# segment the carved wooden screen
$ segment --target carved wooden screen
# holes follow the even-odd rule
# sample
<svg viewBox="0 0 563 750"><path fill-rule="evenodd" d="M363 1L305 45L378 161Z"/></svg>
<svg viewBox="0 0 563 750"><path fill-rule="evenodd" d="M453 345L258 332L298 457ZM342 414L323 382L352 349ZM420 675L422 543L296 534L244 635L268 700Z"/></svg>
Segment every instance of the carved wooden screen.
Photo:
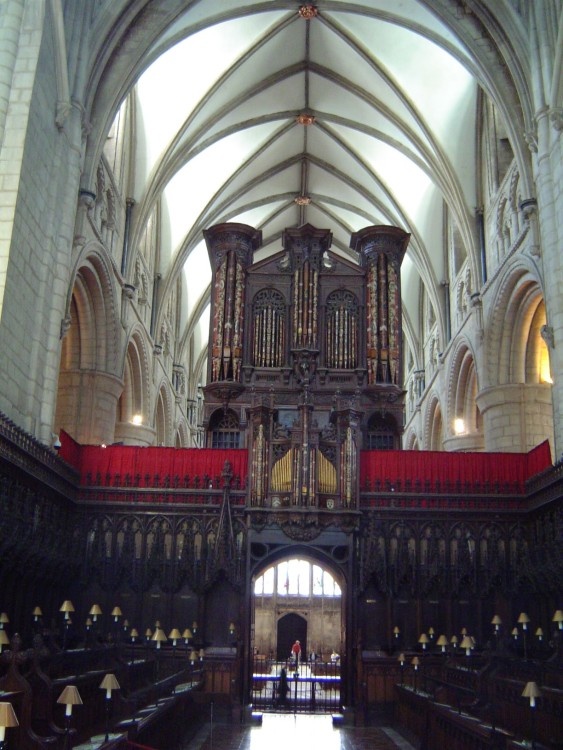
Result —
<svg viewBox="0 0 563 750"><path fill-rule="evenodd" d="M349 291L343 290L336 290L328 296L326 307L326 366L331 368L344 369L352 369L358 367L358 336L359 308L358 301L355 295Z"/></svg>
<svg viewBox="0 0 563 750"><path fill-rule="evenodd" d="M286 306L284 298L280 292L270 289L265 289L257 293L254 299L252 313L252 362L254 367L281 367L285 362L286 330Z"/></svg>

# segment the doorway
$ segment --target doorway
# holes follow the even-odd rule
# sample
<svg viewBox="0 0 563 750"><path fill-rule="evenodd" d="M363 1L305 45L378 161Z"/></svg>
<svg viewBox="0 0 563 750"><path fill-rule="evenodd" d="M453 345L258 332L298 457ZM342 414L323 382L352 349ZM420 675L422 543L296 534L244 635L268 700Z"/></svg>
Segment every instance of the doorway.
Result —
<svg viewBox="0 0 563 750"><path fill-rule="evenodd" d="M346 654L342 588L339 582L344 580L339 571L322 564L317 560L303 556L285 558L262 566L252 579L252 627L251 704L263 711L288 711L306 713L326 713L340 710L341 696L341 654ZM292 647L296 640L300 641L301 651L300 662L297 666L291 657ZM289 687L283 685L287 678Z"/></svg>

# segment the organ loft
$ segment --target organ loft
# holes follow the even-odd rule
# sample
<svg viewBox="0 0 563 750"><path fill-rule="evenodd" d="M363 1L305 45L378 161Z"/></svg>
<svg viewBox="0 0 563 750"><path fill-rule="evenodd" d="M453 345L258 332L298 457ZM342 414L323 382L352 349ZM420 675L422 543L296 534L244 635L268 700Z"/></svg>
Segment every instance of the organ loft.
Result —
<svg viewBox="0 0 563 750"><path fill-rule="evenodd" d="M361 449L399 449L402 431L404 402L400 267L411 235L393 226L369 226L351 235L350 247L357 255L357 264L331 251L332 232L307 225L283 231L281 251L266 259L253 263L254 252L260 248L262 234L248 225L226 223L204 231L212 268L212 297L208 371L203 420L209 447L249 449L249 505L253 508L289 508L295 510L357 510L359 490L358 456Z"/></svg>

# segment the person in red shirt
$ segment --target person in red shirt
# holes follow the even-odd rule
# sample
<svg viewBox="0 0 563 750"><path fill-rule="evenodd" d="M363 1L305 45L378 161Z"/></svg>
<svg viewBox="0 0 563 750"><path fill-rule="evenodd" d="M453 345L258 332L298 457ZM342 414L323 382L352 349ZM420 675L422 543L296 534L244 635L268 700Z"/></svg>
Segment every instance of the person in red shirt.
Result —
<svg viewBox="0 0 563 750"><path fill-rule="evenodd" d="M300 641L296 640L291 649L291 654L296 666L298 666L300 661L301 650Z"/></svg>

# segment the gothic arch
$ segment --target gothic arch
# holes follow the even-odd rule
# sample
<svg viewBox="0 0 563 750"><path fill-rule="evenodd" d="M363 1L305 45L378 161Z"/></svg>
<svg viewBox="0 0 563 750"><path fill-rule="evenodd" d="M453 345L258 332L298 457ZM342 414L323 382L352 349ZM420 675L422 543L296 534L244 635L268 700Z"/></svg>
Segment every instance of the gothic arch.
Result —
<svg viewBox="0 0 563 750"><path fill-rule="evenodd" d="M424 434L426 437L426 444L423 449L430 450L443 450L444 429L443 424L443 415L442 408L439 397L434 393L429 401L426 413Z"/></svg>
<svg viewBox="0 0 563 750"><path fill-rule="evenodd" d="M510 268L499 283L497 293L491 297L495 299L495 308L492 314L488 340L489 355L486 360L489 364L490 385L499 385L513 383L525 383L530 374L527 370L530 360L526 355L533 350L540 352L541 346L538 340L541 326L545 324L545 308L542 289L535 271L521 262ZM535 347L531 338L533 334L536 338Z"/></svg>
<svg viewBox="0 0 563 750"><path fill-rule="evenodd" d="M476 404L476 396L479 391L478 376L474 354L468 342L461 340L452 356L448 386L448 433L453 429L455 419L463 419L466 433L475 433L481 428L480 417Z"/></svg>
<svg viewBox="0 0 563 750"><path fill-rule="evenodd" d="M135 415L141 415L146 422L148 416L150 397L150 361L148 348L141 329L136 329L131 335L128 343L125 357L123 377L124 383L124 389L120 400L119 419L124 422L130 422Z"/></svg>
<svg viewBox="0 0 563 750"><path fill-rule="evenodd" d="M173 402L168 385L166 383L162 383L159 389L156 399L154 424L156 432L156 445L161 446L171 445L173 430L172 431L173 420Z"/></svg>

